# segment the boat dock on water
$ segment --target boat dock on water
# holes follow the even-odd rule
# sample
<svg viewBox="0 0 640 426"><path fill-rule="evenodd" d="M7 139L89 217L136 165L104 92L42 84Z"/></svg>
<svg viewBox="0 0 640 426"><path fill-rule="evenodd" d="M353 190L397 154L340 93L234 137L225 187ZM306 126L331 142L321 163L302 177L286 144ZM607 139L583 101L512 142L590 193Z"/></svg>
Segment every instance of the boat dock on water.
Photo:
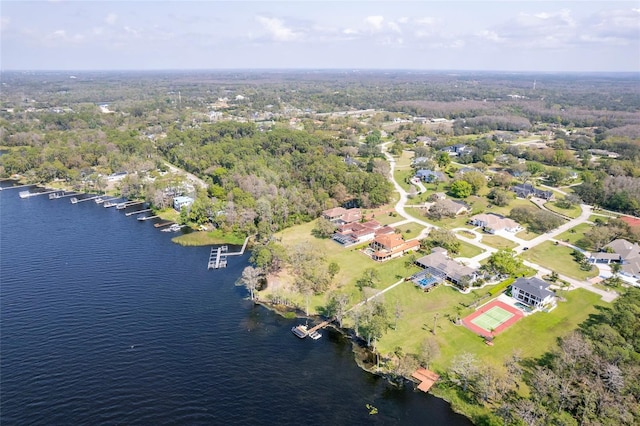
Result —
<svg viewBox="0 0 640 426"><path fill-rule="evenodd" d="M230 256L243 255L248 243L249 237L247 237L240 251L231 253L228 252L228 246L212 247L209 258L208 263L207 269L218 269L223 268L227 266L227 257Z"/></svg>
<svg viewBox="0 0 640 426"><path fill-rule="evenodd" d="M323 322L309 329L307 325L299 325L292 328L293 334L302 339L308 336L315 340L321 339L322 335L319 330L327 326L331 323L331 320L323 321Z"/></svg>
<svg viewBox="0 0 640 426"><path fill-rule="evenodd" d="M145 213L151 211L151 209L142 209L144 210L139 210L131 212L129 212L125 213L125 216L137 215L138 214Z"/></svg>

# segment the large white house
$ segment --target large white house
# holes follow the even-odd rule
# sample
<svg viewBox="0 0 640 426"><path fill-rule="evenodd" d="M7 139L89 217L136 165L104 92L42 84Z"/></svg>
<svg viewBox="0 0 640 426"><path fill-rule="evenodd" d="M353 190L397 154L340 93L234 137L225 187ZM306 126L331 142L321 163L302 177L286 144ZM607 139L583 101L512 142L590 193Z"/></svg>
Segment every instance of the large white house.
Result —
<svg viewBox="0 0 640 426"><path fill-rule="evenodd" d="M535 308L540 308L545 305L550 305L555 304L555 294L549 288L549 284L538 278L535 277L531 278L518 278L511 286L512 297L518 301Z"/></svg>
<svg viewBox="0 0 640 426"><path fill-rule="evenodd" d="M192 205L190 204L193 204L194 200L193 198L185 196L177 196L179 197L175 197L173 201L174 209L178 211L181 211L182 207L188 207Z"/></svg>
<svg viewBox="0 0 640 426"><path fill-rule="evenodd" d="M470 218L470 223L476 226L482 227L484 231L492 234L503 230L514 233L518 232L522 229L518 223L511 219L507 218L491 213L487 214L483 213L484 214L478 214Z"/></svg>

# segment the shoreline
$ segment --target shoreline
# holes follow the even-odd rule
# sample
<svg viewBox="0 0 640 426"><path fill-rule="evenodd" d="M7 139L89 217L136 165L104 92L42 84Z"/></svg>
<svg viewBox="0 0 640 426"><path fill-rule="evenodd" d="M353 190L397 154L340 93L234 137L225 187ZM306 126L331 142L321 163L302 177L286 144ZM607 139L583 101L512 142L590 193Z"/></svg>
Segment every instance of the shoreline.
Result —
<svg viewBox="0 0 640 426"><path fill-rule="evenodd" d="M378 355L360 342L360 338L356 337L349 328L338 327L333 321L326 327L330 327L335 331L339 333L348 340L351 345L353 358L354 362L362 371L379 377L383 379L389 384L397 388L402 388L410 384L413 384L413 391L417 393L416 382L410 377L402 376L375 370L375 363L366 363L364 355L376 357ZM316 315L307 315L294 308L289 308L284 305L275 305L269 302L257 299L252 302L284 318L291 319L310 319L324 321L323 317ZM446 394L441 392L419 392L441 400L447 403L452 411L463 416L473 423L473 419L471 415L465 412L458 406L453 404ZM437 385L431 389L438 390ZM287 315L287 313L295 314L293 316Z"/></svg>

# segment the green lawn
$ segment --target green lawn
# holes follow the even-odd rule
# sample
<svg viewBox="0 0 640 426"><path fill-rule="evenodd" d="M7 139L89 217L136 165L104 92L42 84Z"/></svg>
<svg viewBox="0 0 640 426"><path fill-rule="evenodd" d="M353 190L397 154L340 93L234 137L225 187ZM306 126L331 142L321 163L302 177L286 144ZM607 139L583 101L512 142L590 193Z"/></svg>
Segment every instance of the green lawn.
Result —
<svg viewBox="0 0 640 426"><path fill-rule="evenodd" d="M555 239L568 242L571 244L575 245L576 241L577 241L584 237L584 234L594 227L592 224L582 223L557 236Z"/></svg>
<svg viewBox="0 0 640 426"><path fill-rule="evenodd" d="M461 245L460 252L453 257L460 257L471 258L482 253L483 251L484 250L476 246L463 241L460 241Z"/></svg>
<svg viewBox="0 0 640 426"><path fill-rule="evenodd" d="M396 168L400 168L401 169L406 168L411 166L412 161L415 156L414 152L412 151L403 150L402 154L398 157L395 157L396 164Z"/></svg>
<svg viewBox="0 0 640 426"><path fill-rule="evenodd" d="M486 345L481 338L461 325L455 325L452 319L459 315L463 318L475 310L462 306L470 303L478 297L486 293L487 287L465 295L450 287L441 286L426 294L408 282L391 290L385 294L385 302L390 312L394 312L394 307L397 301L402 307L402 317L398 320L397 330L390 328L380 341L379 350L383 354L392 352L397 346L401 346L407 353L419 353L421 345L425 338L433 336L432 331L436 314L436 338L440 346L440 356L434 360L432 368L442 371L449 366L453 357L463 352L473 353L484 363L490 363L501 369L503 361L507 359L515 348L521 350L522 357L538 357L555 345L557 337L565 335L573 330L592 313L596 311L595 306L603 304L598 295L582 289L565 292L566 302L562 302L550 313L541 312L525 317L497 336L492 347Z"/></svg>
<svg viewBox="0 0 640 426"><path fill-rule="evenodd" d="M494 235L483 235L481 242L483 243L497 249L510 249L514 248L518 245L514 242L502 237Z"/></svg>
<svg viewBox="0 0 640 426"><path fill-rule="evenodd" d="M521 239L529 241L541 235L539 234L525 229L517 233L516 236Z"/></svg>
<svg viewBox="0 0 640 426"><path fill-rule="evenodd" d="M394 172L394 179L405 191L409 191L411 184L407 182L409 182L409 180L415 173L413 169L404 169L398 170L397 168ZM418 187L415 188L419 191Z"/></svg>
<svg viewBox="0 0 640 426"><path fill-rule="evenodd" d="M581 212L581 207L576 205L568 209L562 208L556 205L556 202L548 202L544 204L547 209L568 217L572 218L576 218L580 216Z"/></svg>
<svg viewBox="0 0 640 426"><path fill-rule="evenodd" d="M315 221L308 223L289 228L276 235L284 246L290 248L300 244L310 245L317 252L322 254L325 258L327 263L334 262L338 264L340 269L333 282L333 288L349 294L354 305L364 297L355 285L356 280L361 277L364 271L369 268L373 268L379 273L380 281L377 285L377 290L381 290L406 277L420 270L414 266L409 267L405 266L406 258L402 257L385 262L375 262L359 251L357 247L345 248L330 239L320 239L312 236L311 231L315 225ZM310 313L317 313L326 305L327 295L315 295L310 298ZM306 305L303 296L296 294L291 294L290 299L297 303L300 308ZM266 297L272 290L268 289L261 293L261 297ZM422 256L419 252L415 256Z"/></svg>
<svg viewBox="0 0 640 426"><path fill-rule="evenodd" d="M610 215L598 214L594 214L589 217L589 221L594 222L598 219L605 222L612 218L616 218L616 216Z"/></svg>
<svg viewBox="0 0 640 426"><path fill-rule="evenodd" d="M598 274L598 268L592 267L590 271L584 271L580 269L578 264L571 255L572 249L568 247L560 245L555 245L552 241L547 241L523 253L522 257L532 262L540 265L558 273L575 279L584 280L594 277Z"/></svg>
<svg viewBox="0 0 640 426"><path fill-rule="evenodd" d="M415 223L406 223L408 224L401 225L395 228L400 231L404 239L407 240L417 237L424 228L423 226Z"/></svg>
<svg viewBox="0 0 640 426"><path fill-rule="evenodd" d="M196 231L188 233L172 238L172 242L185 246L202 246L218 244L228 244L241 245L244 243L246 236L231 234L227 234L223 233L218 230L212 231Z"/></svg>

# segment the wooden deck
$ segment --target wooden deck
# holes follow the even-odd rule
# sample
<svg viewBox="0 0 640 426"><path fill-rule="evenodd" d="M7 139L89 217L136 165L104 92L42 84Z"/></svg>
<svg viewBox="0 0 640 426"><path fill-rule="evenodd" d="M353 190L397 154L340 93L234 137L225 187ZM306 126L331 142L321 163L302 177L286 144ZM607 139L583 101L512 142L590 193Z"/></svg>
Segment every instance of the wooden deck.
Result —
<svg viewBox="0 0 640 426"><path fill-rule="evenodd" d="M440 377L439 375L431 371L421 367L412 373L412 377L420 382L417 387L420 390L427 393L430 389Z"/></svg>
<svg viewBox="0 0 640 426"><path fill-rule="evenodd" d="M315 326L308 330L308 333L311 334L311 333L319 330L329 325L332 321L332 318L331 320L327 320Z"/></svg>

